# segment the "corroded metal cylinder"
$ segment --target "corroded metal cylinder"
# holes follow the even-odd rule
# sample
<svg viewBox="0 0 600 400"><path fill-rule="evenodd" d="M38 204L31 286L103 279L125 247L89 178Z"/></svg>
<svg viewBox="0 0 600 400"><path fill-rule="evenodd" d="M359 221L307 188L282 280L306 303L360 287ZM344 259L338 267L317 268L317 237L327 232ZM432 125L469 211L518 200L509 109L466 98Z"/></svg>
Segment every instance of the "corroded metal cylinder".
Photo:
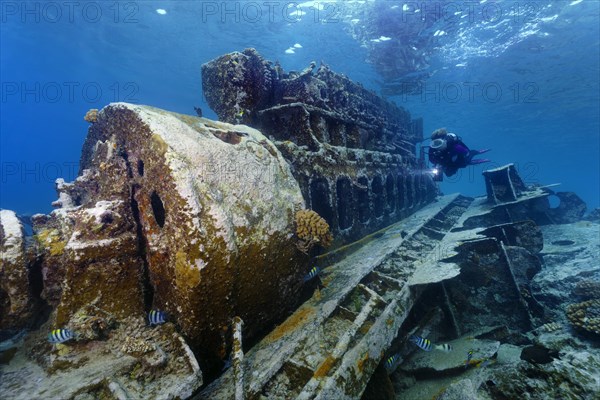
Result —
<svg viewBox="0 0 600 400"><path fill-rule="evenodd" d="M231 319L237 315L247 321L245 333L250 338L287 313L294 304L301 279L307 268L307 257L296 249L295 226L295 211L304 207L300 189L281 153L268 139L255 129L181 115L145 106L116 103L103 108L91 126L83 151L80 176L74 184L63 185L60 197L70 200L38 227L38 232L45 232L57 240L47 244L47 270L61 272L47 281L49 287L60 287L53 295L57 304L57 323L64 324L87 302L94 301L96 305L120 317L137 314L152 308L166 311L169 321L176 323L194 347L210 358L225 358Z"/></svg>
<svg viewBox="0 0 600 400"><path fill-rule="evenodd" d="M225 55L203 65L203 90L209 104L222 120L233 123L243 123L257 128L272 140L292 167L292 171L299 184L307 205L326 219L333 231L336 245L341 245L358 239L411 214L433 200L438 193L437 186L415 157L415 145L422 140L422 119L412 119L408 112L323 65L316 69L315 62L301 72L284 72L279 66L263 59L253 48Z"/></svg>

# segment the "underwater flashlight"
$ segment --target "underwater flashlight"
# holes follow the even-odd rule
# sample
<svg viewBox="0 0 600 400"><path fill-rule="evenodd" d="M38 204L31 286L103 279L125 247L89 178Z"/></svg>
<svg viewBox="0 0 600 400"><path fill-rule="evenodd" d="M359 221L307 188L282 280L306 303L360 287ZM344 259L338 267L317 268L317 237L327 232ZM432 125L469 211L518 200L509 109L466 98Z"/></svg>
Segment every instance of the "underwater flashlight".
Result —
<svg viewBox="0 0 600 400"><path fill-rule="evenodd" d="M442 170L438 167L437 166L427 171L431 174L433 180L438 182L442 180L443 178L442 174Z"/></svg>

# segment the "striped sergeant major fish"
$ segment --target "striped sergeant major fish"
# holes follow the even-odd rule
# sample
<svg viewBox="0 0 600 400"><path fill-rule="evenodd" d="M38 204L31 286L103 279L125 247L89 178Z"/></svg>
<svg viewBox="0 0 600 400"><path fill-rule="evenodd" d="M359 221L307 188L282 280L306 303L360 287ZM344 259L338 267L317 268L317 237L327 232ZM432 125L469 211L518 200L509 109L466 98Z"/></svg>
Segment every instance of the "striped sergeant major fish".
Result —
<svg viewBox="0 0 600 400"><path fill-rule="evenodd" d="M453 348L450 344L443 344L439 345L437 345L436 344L435 349L438 350L446 352L450 352L454 349Z"/></svg>
<svg viewBox="0 0 600 400"><path fill-rule="evenodd" d="M465 362L465 368L466 370L474 354L474 350L469 350L467 354L467 358Z"/></svg>
<svg viewBox="0 0 600 400"><path fill-rule="evenodd" d="M162 324L166 322L166 316L165 312L158 310L151 310L148 315L148 318L150 326Z"/></svg>
<svg viewBox="0 0 600 400"><path fill-rule="evenodd" d="M306 282L307 282L318 276L321 271L321 270L319 267L315 266L304 276L303 281Z"/></svg>
<svg viewBox="0 0 600 400"><path fill-rule="evenodd" d="M412 342L425 351L431 351L433 347L431 341L425 338L420 337L415 335L412 335L410 339Z"/></svg>
<svg viewBox="0 0 600 400"><path fill-rule="evenodd" d="M48 335L48 341L51 343L63 343L72 339L74 339L74 332L68 329L54 329Z"/></svg>
<svg viewBox="0 0 600 400"><path fill-rule="evenodd" d="M387 358L385 363L385 367L388 371L392 371L397 365L400 359L400 354L398 353L395 354Z"/></svg>

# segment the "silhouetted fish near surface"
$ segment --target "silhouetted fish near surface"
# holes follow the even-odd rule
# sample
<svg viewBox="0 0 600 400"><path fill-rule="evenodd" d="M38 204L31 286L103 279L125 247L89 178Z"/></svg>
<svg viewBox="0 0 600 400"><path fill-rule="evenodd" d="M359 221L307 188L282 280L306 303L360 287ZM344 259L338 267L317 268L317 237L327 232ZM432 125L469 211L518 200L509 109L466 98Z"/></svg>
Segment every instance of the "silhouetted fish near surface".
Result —
<svg viewBox="0 0 600 400"><path fill-rule="evenodd" d="M56 329L51 331L52 332L48 334L48 341L51 343L63 343L70 340L74 338L74 332L68 329Z"/></svg>
<svg viewBox="0 0 600 400"><path fill-rule="evenodd" d="M154 325L158 325L162 324L166 322L166 315L163 311L157 310L151 310L148 315L149 324L152 326Z"/></svg>
<svg viewBox="0 0 600 400"><path fill-rule="evenodd" d="M427 339L414 335L412 335L410 339L412 342L425 351L431 351L433 347L431 341Z"/></svg>
<svg viewBox="0 0 600 400"><path fill-rule="evenodd" d="M309 273L304 276L303 281L306 282L307 282L318 276L321 271L321 270L319 267L315 266L309 272Z"/></svg>
<svg viewBox="0 0 600 400"><path fill-rule="evenodd" d="M536 364L543 364L552 362L554 359L559 358L558 351L546 348L538 345L523 348L520 358L531 363Z"/></svg>

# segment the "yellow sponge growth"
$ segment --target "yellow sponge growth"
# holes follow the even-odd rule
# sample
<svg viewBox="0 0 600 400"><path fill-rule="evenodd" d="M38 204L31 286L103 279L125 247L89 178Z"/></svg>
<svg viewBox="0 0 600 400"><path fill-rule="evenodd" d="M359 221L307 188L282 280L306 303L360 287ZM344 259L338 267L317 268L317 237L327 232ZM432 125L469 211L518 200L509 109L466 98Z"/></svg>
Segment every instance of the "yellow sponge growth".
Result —
<svg viewBox="0 0 600 400"><path fill-rule="evenodd" d="M306 253L316 244L326 247L330 246L333 240L328 223L314 211L310 210L300 210L295 214L296 229L296 233L299 240L298 247L300 250Z"/></svg>

